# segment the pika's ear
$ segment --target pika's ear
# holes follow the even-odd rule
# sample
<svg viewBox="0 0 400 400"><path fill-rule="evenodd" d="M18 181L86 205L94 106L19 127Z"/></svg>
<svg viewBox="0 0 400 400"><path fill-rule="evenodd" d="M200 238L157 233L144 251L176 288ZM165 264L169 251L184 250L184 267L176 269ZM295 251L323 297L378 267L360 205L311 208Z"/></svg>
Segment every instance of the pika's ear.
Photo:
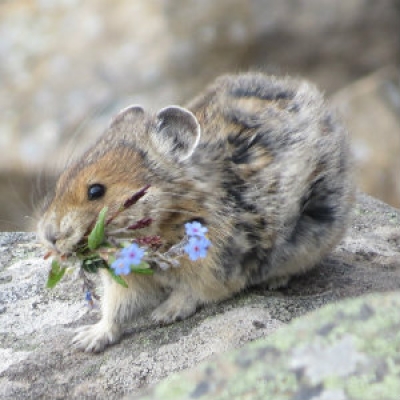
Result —
<svg viewBox="0 0 400 400"><path fill-rule="evenodd" d="M144 110L141 106L137 105L131 105L123 109L113 118L111 122L110 127L115 127L121 123L124 122L133 122L140 118L144 116Z"/></svg>
<svg viewBox="0 0 400 400"><path fill-rule="evenodd" d="M160 110L156 116L157 120L156 129L151 132L151 138L158 151L170 158L179 161L183 161L192 155L199 142L201 131L200 126L195 116L188 110L178 106L170 106Z"/></svg>

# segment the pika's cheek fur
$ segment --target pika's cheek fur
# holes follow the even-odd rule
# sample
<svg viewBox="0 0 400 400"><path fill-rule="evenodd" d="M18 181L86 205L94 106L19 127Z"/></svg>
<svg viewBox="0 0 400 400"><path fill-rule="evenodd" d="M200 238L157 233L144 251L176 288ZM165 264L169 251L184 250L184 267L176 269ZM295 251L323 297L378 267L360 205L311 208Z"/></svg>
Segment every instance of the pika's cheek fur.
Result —
<svg viewBox="0 0 400 400"><path fill-rule="evenodd" d="M151 185L148 195L143 198L109 228L118 228L145 216L155 219L148 233L160 235L167 248L182 239L184 222L199 220L208 228L208 237L212 244L206 258L193 262L183 256L179 268L156 272L151 276L127 275L128 289L121 287L101 270L104 289L102 301L102 317L99 323L82 329L73 341L76 347L84 351L100 351L120 339L123 324L143 312L152 311L151 317L155 322L168 323L191 316L199 306L225 299L254 284L264 283L274 288L284 285L293 276L303 273L316 266L338 243L346 230L352 205L354 189L351 172L352 168L346 130L326 103L321 93L311 84L305 81L250 73L219 78L184 108L176 106L165 107L156 113L147 112L139 106L133 105L121 111L98 141L74 164L61 175L53 200L38 227L39 234L46 247L65 254L72 251L104 205L114 205L147 184ZM104 196L91 202L87 197L87 191L91 184L103 184L106 189Z"/></svg>

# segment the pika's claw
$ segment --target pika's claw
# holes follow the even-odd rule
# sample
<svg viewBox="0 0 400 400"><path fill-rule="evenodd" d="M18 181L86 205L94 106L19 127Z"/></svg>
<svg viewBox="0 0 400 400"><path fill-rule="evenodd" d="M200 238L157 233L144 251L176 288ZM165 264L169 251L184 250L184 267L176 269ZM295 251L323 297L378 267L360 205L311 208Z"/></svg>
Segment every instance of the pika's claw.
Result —
<svg viewBox="0 0 400 400"><path fill-rule="evenodd" d="M111 326L101 321L99 323L78 328L75 332L76 333L72 341L72 345L77 349L81 351L88 352L94 352L94 353L103 351L107 346L115 343L119 340L121 335L121 329L117 326Z"/></svg>

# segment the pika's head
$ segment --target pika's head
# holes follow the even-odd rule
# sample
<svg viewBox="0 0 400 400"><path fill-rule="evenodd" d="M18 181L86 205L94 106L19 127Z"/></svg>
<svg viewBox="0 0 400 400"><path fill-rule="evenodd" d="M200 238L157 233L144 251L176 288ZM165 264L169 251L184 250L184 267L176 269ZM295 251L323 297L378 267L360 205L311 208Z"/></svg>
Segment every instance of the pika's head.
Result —
<svg viewBox="0 0 400 400"><path fill-rule="evenodd" d="M149 216L156 220L154 213L158 210L172 208L165 189L169 182L184 180L185 165L190 164L190 159L199 142L200 136L200 126L195 116L189 111L180 107L172 106L162 109L155 115L145 112L140 106L130 106L122 111L116 116L107 130L92 148L87 151L80 159L65 170L59 178L54 194L38 224L38 234L41 241L48 250L62 255L71 253L93 225L101 209L107 205L110 216L133 194L145 186L150 185L148 192L130 209L113 221L113 229L125 226L130 222ZM152 234L156 228L161 221L151 225Z"/></svg>

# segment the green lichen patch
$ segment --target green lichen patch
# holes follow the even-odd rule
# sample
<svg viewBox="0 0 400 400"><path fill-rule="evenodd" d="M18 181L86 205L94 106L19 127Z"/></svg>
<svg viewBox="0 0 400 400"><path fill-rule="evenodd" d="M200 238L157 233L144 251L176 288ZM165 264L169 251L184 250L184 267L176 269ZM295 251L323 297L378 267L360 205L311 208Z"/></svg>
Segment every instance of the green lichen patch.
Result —
<svg viewBox="0 0 400 400"><path fill-rule="evenodd" d="M336 396L336 400L397 400L400 392L400 343L399 324L400 294L390 293L349 300L327 306L280 329L269 337L249 344L241 349L199 366L192 371L172 376L159 384L141 399L212 399L217 400L234 399L293 399Z"/></svg>

